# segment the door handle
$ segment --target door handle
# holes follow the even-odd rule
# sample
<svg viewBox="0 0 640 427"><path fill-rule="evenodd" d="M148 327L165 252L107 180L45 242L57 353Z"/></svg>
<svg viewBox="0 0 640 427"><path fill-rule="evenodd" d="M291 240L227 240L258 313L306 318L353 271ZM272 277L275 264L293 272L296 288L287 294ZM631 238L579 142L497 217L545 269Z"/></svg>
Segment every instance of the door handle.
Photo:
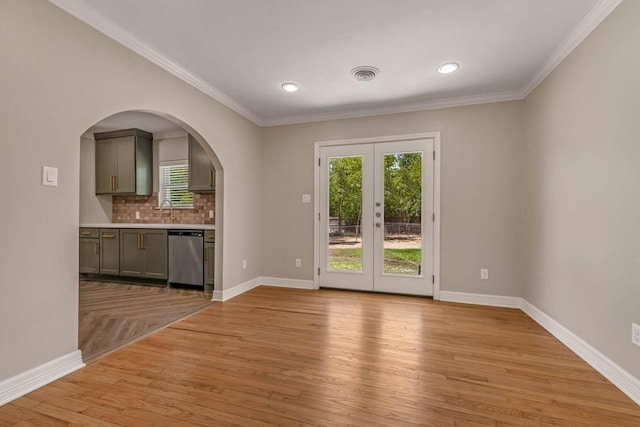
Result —
<svg viewBox="0 0 640 427"><path fill-rule="evenodd" d="M101 236L104 238L113 238L116 236L113 234L106 234L106 233Z"/></svg>
<svg viewBox="0 0 640 427"><path fill-rule="evenodd" d="M114 176L113 179L114 184L113 187L114 192L117 188L117 176Z"/></svg>
<svg viewBox="0 0 640 427"><path fill-rule="evenodd" d="M382 227L381 226L381 223L379 222L378 222L374 225L378 228Z"/></svg>
<svg viewBox="0 0 640 427"><path fill-rule="evenodd" d="M140 233L141 237L141 249L145 249L144 244L144 233Z"/></svg>
<svg viewBox="0 0 640 427"><path fill-rule="evenodd" d="M381 215L381 213L380 212L376 212L375 216L378 217L382 216Z"/></svg>
<svg viewBox="0 0 640 427"><path fill-rule="evenodd" d="M137 248L140 249L141 249L141 233L138 233L137 236Z"/></svg>

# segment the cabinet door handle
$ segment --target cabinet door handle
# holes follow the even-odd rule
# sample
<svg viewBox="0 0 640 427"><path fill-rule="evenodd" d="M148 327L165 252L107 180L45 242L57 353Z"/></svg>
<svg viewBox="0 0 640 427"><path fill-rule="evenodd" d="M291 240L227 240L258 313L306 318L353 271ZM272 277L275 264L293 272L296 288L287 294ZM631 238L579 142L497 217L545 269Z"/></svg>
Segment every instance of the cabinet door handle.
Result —
<svg viewBox="0 0 640 427"><path fill-rule="evenodd" d="M113 234L108 234L104 233L106 234L102 234L102 237L107 238L113 238L116 236Z"/></svg>
<svg viewBox="0 0 640 427"><path fill-rule="evenodd" d="M140 249L141 249L141 233L138 233L137 236L137 248Z"/></svg>
<svg viewBox="0 0 640 427"><path fill-rule="evenodd" d="M117 188L117 176L114 176L113 179L114 184L113 185L113 190L115 191Z"/></svg>
<svg viewBox="0 0 640 427"><path fill-rule="evenodd" d="M141 235L141 249L145 249L144 244L144 233L140 233Z"/></svg>
<svg viewBox="0 0 640 427"><path fill-rule="evenodd" d="M84 235L89 235L92 233L88 231L83 231L79 234Z"/></svg>
<svg viewBox="0 0 640 427"><path fill-rule="evenodd" d="M95 244L94 242L95 248L95 254L98 254L99 252L98 245L97 241Z"/></svg>

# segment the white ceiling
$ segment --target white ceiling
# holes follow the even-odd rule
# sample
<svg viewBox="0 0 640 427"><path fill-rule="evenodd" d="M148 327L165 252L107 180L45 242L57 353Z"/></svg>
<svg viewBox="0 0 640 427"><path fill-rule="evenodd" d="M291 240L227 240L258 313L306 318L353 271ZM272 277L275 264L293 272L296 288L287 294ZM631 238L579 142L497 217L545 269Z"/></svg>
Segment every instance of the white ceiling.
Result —
<svg viewBox="0 0 640 427"><path fill-rule="evenodd" d="M619 4L618 0L192 0L50 0L59 6L156 63L260 125L270 125L432 108L523 98L581 41ZM372 82L357 82L350 74L351 68L369 64L382 70L380 76ZM435 72L436 66L449 61L459 62L461 68L453 75L441 76ZM287 94L279 87L286 80L300 84L300 92Z"/></svg>

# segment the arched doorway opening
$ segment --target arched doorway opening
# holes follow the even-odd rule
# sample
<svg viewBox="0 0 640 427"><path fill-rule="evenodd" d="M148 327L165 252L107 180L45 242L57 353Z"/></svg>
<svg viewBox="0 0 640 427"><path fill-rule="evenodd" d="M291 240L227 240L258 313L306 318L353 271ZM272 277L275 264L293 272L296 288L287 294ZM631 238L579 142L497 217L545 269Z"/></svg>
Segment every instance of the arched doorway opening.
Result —
<svg viewBox="0 0 640 427"><path fill-rule="evenodd" d="M212 299L213 291L220 286L222 274L223 216L223 167L212 148L197 131L181 120L168 114L152 111L124 111L109 116L91 126L81 136L79 182L80 271L81 281L79 304L79 344L85 362L90 362L206 307ZM120 192L122 179L109 172L106 192L100 182L104 167L102 159L111 155L107 146L112 142L126 146L117 138L108 140L106 145L101 138L126 129L138 129L131 151L116 149L113 154L115 163L134 168L136 185ZM188 177L190 186L193 153L197 151L208 160L211 188L192 192L181 182ZM169 281L169 273L192 261L199 249L202 288ZM181 259L172 261L172 232L186 233L188 229L201 231L200 246L192 245L186 254L182 247L173 251L182 255ZM146 190L140 193L137 182L147 179ZM138 145L149 147L145 153Z"/></svg>

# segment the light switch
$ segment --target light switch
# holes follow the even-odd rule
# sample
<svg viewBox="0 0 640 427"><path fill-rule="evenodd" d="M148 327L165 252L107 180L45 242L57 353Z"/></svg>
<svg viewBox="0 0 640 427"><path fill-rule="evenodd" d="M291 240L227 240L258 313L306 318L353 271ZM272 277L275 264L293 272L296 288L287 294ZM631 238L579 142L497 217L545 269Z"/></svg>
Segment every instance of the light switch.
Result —
<svg viewBox="0 0 640 427"><path fill-rule="evenodd" d="M302 194L302 203L308 204L306 203L311 203L311 195L309 194Z"/></svg>
<svg viewBox="0 0 640 427"><path fill-rule="evenodd" d="M56 187L58 183L58 169L54 167L44 166L42 168L42 186L49 186Z"/></svg>

